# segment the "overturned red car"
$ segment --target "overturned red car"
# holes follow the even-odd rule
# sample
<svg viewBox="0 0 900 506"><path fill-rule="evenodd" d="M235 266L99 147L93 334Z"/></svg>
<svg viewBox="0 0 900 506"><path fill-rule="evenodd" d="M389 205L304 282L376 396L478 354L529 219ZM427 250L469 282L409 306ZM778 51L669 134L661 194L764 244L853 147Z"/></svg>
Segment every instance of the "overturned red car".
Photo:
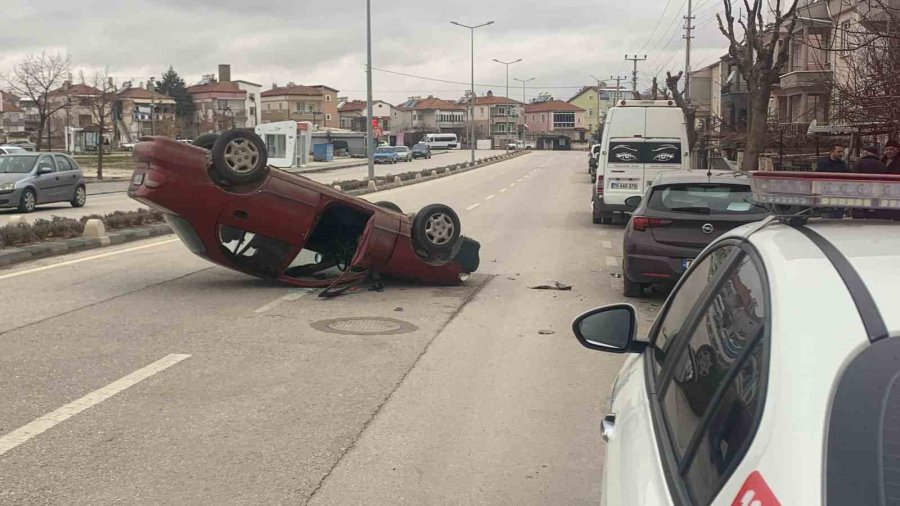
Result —
<svg viewBox="0 0 900 506"><path fill-rule="evenodd" d="M266 165L267 149L260 136L245 130L232 130L219 135L204 135L190 145L162 137L145 137L134 148L135 169L128 192L129 196L164 213L166 220L189 250L218 264L261 278L275 279L298 286L317 288L347 286L375 273L401 279L446 285L464 282L479 266L479 243L461 235L460 220L450 206L432 203L414 214L406 215L392 202L369 203L303 177Z"/></svg>

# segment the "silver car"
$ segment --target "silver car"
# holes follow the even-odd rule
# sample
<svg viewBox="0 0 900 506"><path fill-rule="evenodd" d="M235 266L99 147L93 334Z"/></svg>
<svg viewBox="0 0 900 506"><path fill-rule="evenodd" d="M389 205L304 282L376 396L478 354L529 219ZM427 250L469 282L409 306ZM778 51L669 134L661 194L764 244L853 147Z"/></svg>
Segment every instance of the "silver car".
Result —
<svg viewBox="0 0 900 506"><path fill-rule="evenodd" d="M85 206L86 198L85 182L82 170L71 157L61 154L28 152L0 156L0 208L17 208L21 212L32 212L36 205L58 202L69 202L74 207Z"/></svg>
<svg viewBox="0 0 900 506"><path fill-rule="evenodd" d="M398 154L400 160L405 162L409 162L413 160L413 153L408 147L404 146L398 146L394 147L394 151Z"/></svg>

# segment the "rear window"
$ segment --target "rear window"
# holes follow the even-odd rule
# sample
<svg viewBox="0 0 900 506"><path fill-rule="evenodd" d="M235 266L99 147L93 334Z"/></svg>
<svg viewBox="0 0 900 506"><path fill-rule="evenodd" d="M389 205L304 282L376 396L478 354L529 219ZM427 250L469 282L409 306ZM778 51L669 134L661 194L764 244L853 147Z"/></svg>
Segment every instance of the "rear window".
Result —
<svg viewBox="0 0 900 506"><path fill-rule="evenodd" d="M652 192L648 204L648 209L667 212L680 212L700 214L734 215L741 214L766 214L768 210L753 202L751 188L746 185L698 184L681 184L658 188Z"/></svg>
<svg viewBox="0 0 900 506"><path fill-rule="evenodd" d="M394 153L394 149L390 147L381 147L376 150L377 153Z"/></svg>

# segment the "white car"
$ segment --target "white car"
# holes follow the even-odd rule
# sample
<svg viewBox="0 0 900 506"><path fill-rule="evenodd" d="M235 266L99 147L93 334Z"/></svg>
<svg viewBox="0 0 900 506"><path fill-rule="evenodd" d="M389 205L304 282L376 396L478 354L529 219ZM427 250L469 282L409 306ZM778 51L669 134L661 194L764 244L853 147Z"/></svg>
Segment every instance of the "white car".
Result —
<svg viewBox="0 0 900 506"><path fill-rule="evenodd" d="M600 425L608 449L602 481L604 505L846 505L895 504L900 496L900 261L900 221L804 219L803 215L771 219L734 230L707 247L671 293L645 340L636 340L635 308L622 303L590 311L576 318L572 328L582 345L595 350L629 354L611 389L608 412ZM754 200L775 205L799 205L812 208L863 207L900 220L900 177L846 174L796 173L754 173Z"/></svg>

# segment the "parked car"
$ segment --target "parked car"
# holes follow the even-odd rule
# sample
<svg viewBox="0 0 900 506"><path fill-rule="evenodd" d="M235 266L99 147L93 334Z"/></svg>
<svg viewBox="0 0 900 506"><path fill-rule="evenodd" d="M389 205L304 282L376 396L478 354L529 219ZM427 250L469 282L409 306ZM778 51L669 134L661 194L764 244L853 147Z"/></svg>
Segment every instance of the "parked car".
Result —
<svg viewBox="0 0 900 506"><path fill-rule="evenodd" d="M126 151L133 151L133 149L136 144L136 142L124 142L120 143L120 148ZM177 142L181 142L183 141L179 141Z"/></svg>
<svg viewBox="0 0 900 506"><path fill-rule="evenodd" d="M405 162L409 162L413 160L412 151L408 147L404 146L398 146L392 149L398 154L398 159Z"/></svg>
<svg viewBox="0 0 900 506"><path fill-rule="evenodd" d="M593 223L611 224L615 214L626 214L630 211L625 204L625 198L642 195L658 172L688 169L691 165L684 114L672 100L624 100L609 110L604 126L602 143L593 195Z"/></svg>
<svg viewBox="0 0 900 506"><path fill-rule="evenodd" d="M657 175L644 197L632 197L625 202L636 206L625 230L623 242L623 273L624 295L628 297L642 297L645 288L654 283L674 284L709 243L728 231L744 224L765 218L770 213L763 205L753 202L749 174L739 172L690 170L686 171L663 171Z"/></svg>
<svg viewBox="0 0 900 506"><path fill-rule="evenodd" d="M809 219L797 215L745 225L718 238L699 256L662 307L646 338L638 337L638 320L631 304L617 304L588 311L574 320L573 331L583 347L628 355L612 385L599 435L606 441L601 482L602 504L644 506L666 504L727 505L891 505L884 492L893 488L896 471L885 463L894 460L900 432L900 311L900 223L879 220ZM900 188L900 176L859 177L870 175L773 172L754 174L754 198L761 203L803 204L822 210L841 204L859 209L896 210L896 199L871 197Z"/></svg>
<svg viewBox="0 0 900 506"><path fill-rule="evenodd" d="M33 152L36 150L36 146L34 143L27 141L15 141L9 143L9 145L21 148L27 151Z"/></svg>
<svg viewBox="0 0 900 506"><path fill-rule="evenodd" d="M166 220L190 251L215 263L252 275L306 287L346 287L376 273L422 282L451 285L463 282L479 267L479 242L461 235L460 221L454 210L444 204L431 204L408 216L391 202L370 203L304 177L267 165L267 147L256 133L233 129L217 137L210 150L159 137L137 143L134 154L135 168L128 191L129 196L164 213Z"/></svg>
<svg viewBox="0 0 900 506"><path fill-rule="evenodd" d="M431 159L432 155L430 148L424 143L416 143L411 150L413 159L420 158Z"/></svg>
<svg viewBox="0 0 900 506"><path fill-rule="evenodd" d="M84 177L81 169L73 159L65 154L24 152L0 156L0 208L18 208L19 212L28 213L34 211L37 205L59 202L68 202L74 207L83 207L86 202L86 190Z"/></svg>
<svg viewBox="0 0 900 506"><path fill-rule="evenodd" d="M395 164L400 160L400 156L395 150L395 148L388 146L383 146L376 149L374 153L374 163L391 163Z"/></svg>
<svg viewBox="0 0 900 506"><path fill-rule="evenodd" d="M24 148L19 146L11 145L2 145L0 148L0 155L9 154L22 153L26 153L29 151Z"/></svg>
<svg viewBox="0 0 900 506"><path fill-rule="evenodd" d="M507 150L521 150L526 149L525 143L521 141L512 141L514 142L509 142L506 147Z"/></svg>

